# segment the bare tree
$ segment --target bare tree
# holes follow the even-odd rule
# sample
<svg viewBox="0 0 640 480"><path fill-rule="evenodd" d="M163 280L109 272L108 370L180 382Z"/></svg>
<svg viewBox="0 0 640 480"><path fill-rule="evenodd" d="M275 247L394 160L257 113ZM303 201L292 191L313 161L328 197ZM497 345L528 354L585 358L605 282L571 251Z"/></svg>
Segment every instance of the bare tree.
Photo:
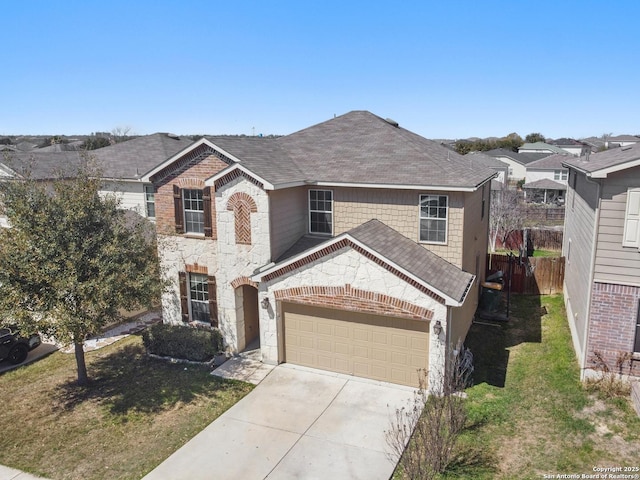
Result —
<svg viewBox="0 0 640 480"><path fill-rule="evenodd" d="M131 135L132 127L128 126L119 126L112 129L110 133L111 133L111 137L115 143L119 143L127 140L127 137Z"/></svg>
<svg viewBox="0 0 640 480"><path fill-rule="evenodd" d="M524 212L519 197L518 192L514 190L502 190L492 197L490 210L489 229L489 240L491 252L495 252L497 238L500 237L504 245L509 235L515 231L522 229L524 222Z"/></svg>
<svg viewBox="0 0 640 480"><path fill-rule="evenodd" d="M420 372L420 385L414 396L413 405L397 409L391 423L391 428L386 433L386 439L391 451L390 456L392 460L399 463L404 478L415 480L429 480L444 472L451 461L457 441L464 429L467 417L462 392L468 380L468 370L459 367L463 356L454 356L445 370L435 377L442 379L443 389L440 395L429 395L426 383L427 373L425 369Z"/></svg>

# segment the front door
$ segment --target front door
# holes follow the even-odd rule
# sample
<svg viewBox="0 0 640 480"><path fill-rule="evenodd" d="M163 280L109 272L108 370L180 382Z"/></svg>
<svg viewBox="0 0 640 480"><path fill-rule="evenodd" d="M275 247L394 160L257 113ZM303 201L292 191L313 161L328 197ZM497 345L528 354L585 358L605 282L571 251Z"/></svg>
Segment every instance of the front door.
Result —
<svg viewBox="0 0 640 480"><path fill-rule="evenodd" d="M255 340L259 338L259 323L258 300L258 292L256 288L248 285L243 285L242 289L244 320L245 348L250 346Z"/></svg>

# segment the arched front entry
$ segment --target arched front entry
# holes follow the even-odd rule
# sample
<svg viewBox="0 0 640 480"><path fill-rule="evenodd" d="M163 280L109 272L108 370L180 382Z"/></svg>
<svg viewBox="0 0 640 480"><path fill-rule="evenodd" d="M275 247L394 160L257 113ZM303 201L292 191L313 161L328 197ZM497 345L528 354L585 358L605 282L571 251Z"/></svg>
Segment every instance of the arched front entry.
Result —
<svg viewBox="0 0 640 480"><path fill-rule="evenodd" d="M237 327L238 337L238 351L260 348L259 314L258 307L258 291L256 287L246 284L238 286L235 290Z"/></svg>

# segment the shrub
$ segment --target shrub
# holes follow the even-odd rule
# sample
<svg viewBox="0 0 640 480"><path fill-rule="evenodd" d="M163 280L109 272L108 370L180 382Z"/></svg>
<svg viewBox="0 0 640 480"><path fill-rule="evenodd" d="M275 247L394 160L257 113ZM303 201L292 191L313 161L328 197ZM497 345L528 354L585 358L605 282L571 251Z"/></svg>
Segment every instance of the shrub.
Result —
<svg viewBox="0 0 640 480"><path fill-rule="evenodd" d="M591 361L594 370L598 371L599 375L594 378L586 378L585 385L587 390L599 392L603 397L625 397L629 395L631 389L629 381L625 381L623 376L626 364L631 368L631 353L625 352L618 352L615 369L611 367L609 363L601 352L595 350L592 355Z"/></svg>
<svg viewBox="0 0 640 480"><path fill-rule="evenodd" d="M452 357L451 368L441 371L438 376L442 381L442 393L429 395L427 388L427 371L423 369L420 373L420 385L414 396L413 405L397 409L390 428L386 433L386 439L391 450L390 457L399 463L402 478L413 480L430 480L436 478L445 471L453 459L454 449L465 427L467 418L464 398L461 394L470 375L469 366L465 364L465 368L461 368L462 356Z"/></svg>
<svg viewBox="0 0 640 480"><path fill-rule="evenodd" d="M219 330L215 329L170 325L161 323L153 325L143 332L143 341L146 348L149 352L157 355L166 356L194 361L205 361L210 359L222 350L223 344L222 336Z"/></svg>

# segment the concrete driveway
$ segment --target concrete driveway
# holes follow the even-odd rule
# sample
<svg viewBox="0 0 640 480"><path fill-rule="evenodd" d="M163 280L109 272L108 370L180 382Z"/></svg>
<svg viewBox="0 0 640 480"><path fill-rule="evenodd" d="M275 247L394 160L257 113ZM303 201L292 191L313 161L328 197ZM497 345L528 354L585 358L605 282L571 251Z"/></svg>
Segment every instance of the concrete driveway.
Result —
<svg viewBox="0 0 640 480"><path fill-rule="evenodd" d="M385 436L396 409L412 403L414 389L385 383L284 364L277 367L249 394L221 416L144 478L148 480L181 479L241 479L245 480L280 479L338 479L361 480L389 479L396 465L388 457Z"/></svg>

